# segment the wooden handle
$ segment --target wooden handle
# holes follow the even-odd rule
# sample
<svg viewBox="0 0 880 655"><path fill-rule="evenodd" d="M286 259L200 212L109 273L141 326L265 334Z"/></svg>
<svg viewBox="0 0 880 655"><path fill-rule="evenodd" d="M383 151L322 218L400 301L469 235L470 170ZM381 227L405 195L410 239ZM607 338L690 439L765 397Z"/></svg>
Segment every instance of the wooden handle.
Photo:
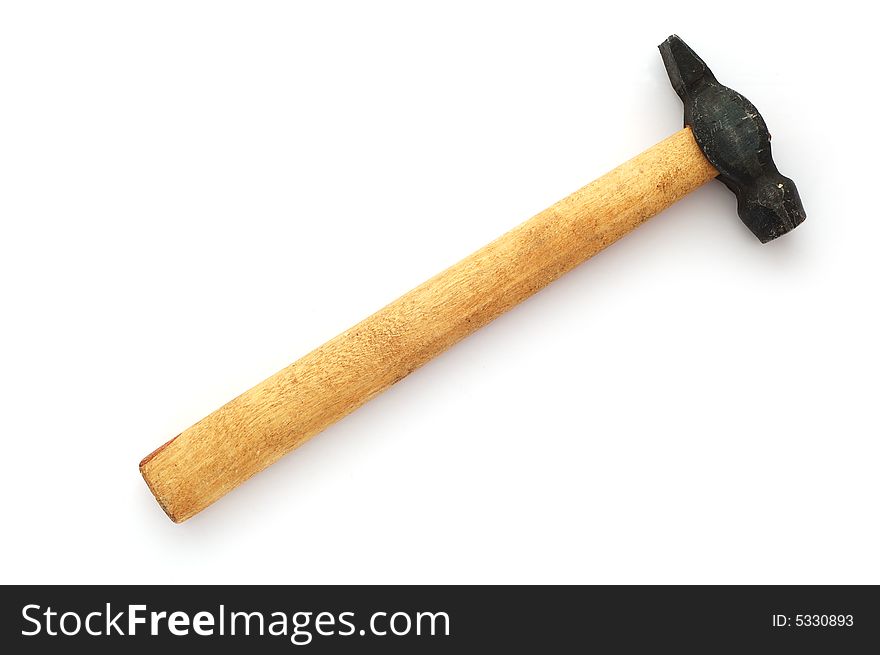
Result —
<svg viewBox="0 0 880 655"><path fill-rule="evenodd" d="M212 413L146 457L140 464L141 473L160 505L175 523L195 515L252 476L459 341L621 237L651 217L717 175L696 144L689 128L685 128L562 200L426 282Z"/></svg>

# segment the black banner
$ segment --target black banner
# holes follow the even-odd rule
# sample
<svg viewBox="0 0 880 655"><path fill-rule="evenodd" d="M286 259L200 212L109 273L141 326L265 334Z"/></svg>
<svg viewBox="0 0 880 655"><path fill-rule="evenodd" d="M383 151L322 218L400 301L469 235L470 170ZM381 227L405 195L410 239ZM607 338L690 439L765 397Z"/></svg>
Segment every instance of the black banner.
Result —
<svg viewBox="0 0 880 655"><path fill-rule="evenodd" d="M542 586L462 587L379 586L374 587L214 586L176 587L158 586L23 586L2 588L2 644L4 652L63 652L84 647L88 653L119 653L143 645L165 653L186 652L218 645L223 639L249 652L326 653L353 652L414 653L456 652L463 648L513 649L517 652L563 652L600 645L627 653L650 643L663 651L704 653L735 648L748 652L862 652L880 646L880 598L875 587L805 586L783 587L686 587L552 587Z"/></svg>

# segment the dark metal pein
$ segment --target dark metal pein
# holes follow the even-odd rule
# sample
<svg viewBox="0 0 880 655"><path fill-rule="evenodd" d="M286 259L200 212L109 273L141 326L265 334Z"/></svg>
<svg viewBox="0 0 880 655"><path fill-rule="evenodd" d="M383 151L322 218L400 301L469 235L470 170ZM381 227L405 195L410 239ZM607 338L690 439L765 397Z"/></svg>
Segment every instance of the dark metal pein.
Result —
<svg viewBox="0 0 880 655"><path fill-rule="evenodd" d="M804 221L806 215L794 182L779 173L771 155L770 136L765 122L752 103L735 91L719 83L701 58L679 36L671 35L659 48L672 85L684 103L684 123L692 128L697 143L709 161L719 172L719 179L734 192L738 201L738 214L749 229L764 243L787 233Z"/></svg>

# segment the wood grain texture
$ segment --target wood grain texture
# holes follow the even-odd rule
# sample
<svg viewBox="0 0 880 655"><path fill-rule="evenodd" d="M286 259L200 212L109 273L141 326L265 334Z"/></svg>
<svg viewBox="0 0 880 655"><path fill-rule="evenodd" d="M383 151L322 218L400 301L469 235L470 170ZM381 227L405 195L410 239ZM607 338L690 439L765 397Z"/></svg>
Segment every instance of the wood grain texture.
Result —
<svg viewBox="0 0 880 655"><path fill-rule="evenodd" d="M191 517L252 476L459 341L643 223L651 217L717 175L696 144L687 127L562 200L426 282L215 411L146 457L140 464L141 473L164 511L177 523Z"/></svg>

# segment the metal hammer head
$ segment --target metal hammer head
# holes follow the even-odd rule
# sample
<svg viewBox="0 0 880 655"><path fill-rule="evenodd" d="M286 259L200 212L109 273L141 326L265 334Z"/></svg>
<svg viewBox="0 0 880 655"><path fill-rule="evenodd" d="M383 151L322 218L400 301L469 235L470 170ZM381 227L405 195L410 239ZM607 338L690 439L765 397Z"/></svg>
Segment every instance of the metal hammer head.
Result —
<svg viewBox="0 0 880 655"><path fill-rule="evenodd" d="M780 174L771 156L770 137L766 124L754 105L739 93L719 83L701 58L679 36L671 35L659 48L672 85L684 103L684 124L691 127L697 143L708 160L719 172L719 178L737 197L739 215L748 228L764 243L789 232L803 222L806 216L796 186L792 180Z"/></svg>

